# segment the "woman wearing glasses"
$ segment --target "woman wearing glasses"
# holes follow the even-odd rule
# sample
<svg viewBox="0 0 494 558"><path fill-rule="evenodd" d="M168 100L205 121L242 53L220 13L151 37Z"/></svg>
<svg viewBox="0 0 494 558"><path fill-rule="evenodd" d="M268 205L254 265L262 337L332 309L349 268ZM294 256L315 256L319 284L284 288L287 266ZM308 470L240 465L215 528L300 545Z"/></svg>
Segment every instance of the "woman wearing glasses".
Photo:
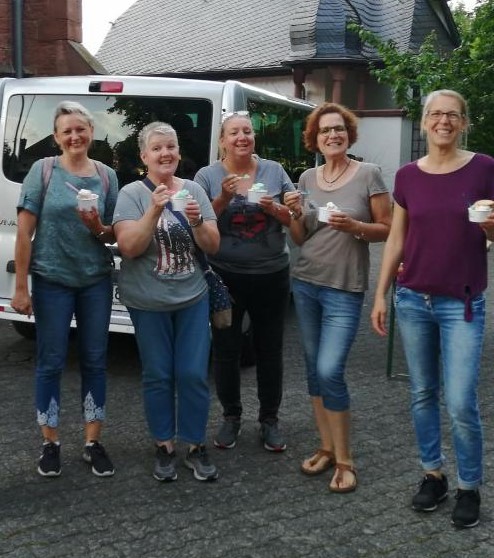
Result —
<svg viewBox="0 0 494 558"><path fill-rule="evenodd" d="M440 391L442 374L444 394L451 423L458 473L458 487L452 521L456 527L473 527L479 523L480 497L478 489L482 481L482 433L477 392L484 330L485 304L483 292L487 285L486 237L494 240L494 215L481 224L468 221L468 207L477 201L494 199L494 161L490 157L461 149L458 142L468 126L466 101L456 91L440 90L430 94L425 100L421 127L427 138L428 152L424 157L403 167L396 175L394 196L395 202L391 231L385 248L372 316L373 327L381 336L386 334L386 295L401 261L404 266L398 277L395 301L396 311L410 376L412 414L424 476L411 504L416 511L433 512L448 495L448 480L443 472L444 458L441 449L440 414Z"/></svg>
<svg viewBox="0 0 494 558"><path fill-rule="evenodd" d="M308 475L318 475L335 466L329 486L330 491L344 493L356 490L357 479L350 447L350 399L344 376L346 360L358 329L365 291L368 287L369 263L369 242L380 242L386 240L391 219L389 194L376 165L352 160L346 152L357 140L357 118L351 111L336 103L324 103L316 108L309 116L304 134L305 144L309 150L321 153L325 160L324 165L305 171L300 178L300 186L309 192L310 206L334 208L326 222L319 221L317 210L304 210L299 193L287 193L284 199L292 214L290 232L294 242L301 246L300 256L292 270L292 288L305 354L309 393L320 438L319 448L302 463L301 470Z"/></svg>
<svg viewBox="0 0 494 558"><path fill-rule="evenodd" d="M224 116L220 132L221 160L199 170L194 180L203 186L216 212L221 239L219 251L209 260L229 288L233 301L233 323L231 328L224 330L213 329L213 358L217 394L223 408L223 420L213 442L219 448L234 448L239 434L242 411L240 383L240 362L243 317L246 311L251 319L256 359L261 442L267 450L276 452L285 451L286 444L278 427L278 410L281 403L283 370L282 353L284 319L289 293L289 257L283 225L288 225L290 218L287 208L280 203L285 192L294 191L294 186L280 164L254 156L255 144L254 131L248 112L239 112ZM261 183L265 191L258 203L248 202L248 191L256 183Z"/></svg>

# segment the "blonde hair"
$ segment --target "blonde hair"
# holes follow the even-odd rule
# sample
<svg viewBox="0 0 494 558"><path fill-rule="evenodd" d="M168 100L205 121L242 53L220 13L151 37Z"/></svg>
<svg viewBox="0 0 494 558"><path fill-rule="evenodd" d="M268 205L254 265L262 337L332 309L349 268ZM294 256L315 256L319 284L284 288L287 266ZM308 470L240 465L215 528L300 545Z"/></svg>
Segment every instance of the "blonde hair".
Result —
<svg viewBox="0 0 494 558"><path fill-rule="evenodd" d="M91 114L84 106L77 102L69 101L63 101L57 105L55 110L54 121L54 130L56 133L56 126L58 118L63 115L67 115L74 114L80 116L89 126L94 127L94 120Z"/></svg>
<svg viewBox="0 0 494 558"><path fill-rule="evenodd" d="M424 102L420 127L422 133L425 129L425 122L429 108L431 104L437 97L442 96L452 97L458 101L460 105L460 111L462 116L465 120L467 126L469 125L468 110L467 102L461 94L453 90L447 89L440 90L436 90L428 94Z"/></svg>

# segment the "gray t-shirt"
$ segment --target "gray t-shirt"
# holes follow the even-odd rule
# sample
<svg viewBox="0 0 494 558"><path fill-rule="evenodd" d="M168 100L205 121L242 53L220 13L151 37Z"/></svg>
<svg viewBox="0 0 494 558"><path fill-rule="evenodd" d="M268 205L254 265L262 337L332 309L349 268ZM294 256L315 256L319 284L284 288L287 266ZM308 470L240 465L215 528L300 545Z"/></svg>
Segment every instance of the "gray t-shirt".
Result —
<svg viewBox="0 0 494 558"><path fill-rule="evenodd" d="M370 197L377 194L388 193L378 166L368 163L359 163L359 168L350 181L338 189L328 192L322 190L317 186L316 169L309 169L300 176L299 186L308 190L311 209L306 213L305 224L308 232L300 251L300 255L292 271L293 277L318 285L354 292L362 292L368 289L369 263L369 250L367 242L357 239L351 234L335 230L329 226L319 222L317 207L324 206L331 201L343 211L359 221L370 223L372 219L370 204Z"/></svg>
<svg viewBox="0 0 494 558"><path fill-rule="evenodd" d="M35 236L33 241L30 270L48 280L68 287L81 288L94 284L112 271L112 256L107 247L93 235L77 214L77 194L79 189L87 189L99 195L98 208L102 222L108 226L111 222L118 191L118 179L113 169L104 166L109 178L109 189L105 191L100 177L96 170L94 176L82 177L71 174L61 166L57 158L54 163L49 183L44 191L42 175L42 160L36 161L24 179L17 208L27 210L38 217Z"/></svg>
<svg viewBox="0 0 494 558"><path fill-rule="evenodd" d="M191 236L172 211L165 207L160 218L153 238L145 252L137 258L122 258L118 281L119 285L120 301L126 306L142 310L161 311L170 311L191 305L204 295L208 287L202 269L194 256L195 248ZM151 191L142 181L136 181L125 186L119 193L113 220L113 224L127 220L139 220L151 205ZM200 210L204 220L216 220L216 216L210 203L202 188L195 182L186 179L183 188L187 189L200 206Z"/></svg>
<svg viewBox="0 0 494 558"><path fill-rule="evenodd" d="M221 236L220 251L209 259L217 267L234 273L257 274L274 273L288 266L289 256L284 229L279 221L261 210L258 204L248 202L246 196L236 195L218 218L218 226ZM261 182L267 187L268 193L276 202L281 203L284 193L295 190L293 184L281 165L276 162L259 158L254 182ZM221 163L217 161L211 165L200 169L194 178L204 189L211 201L221 193L221 182L228 173Z"/></svg>

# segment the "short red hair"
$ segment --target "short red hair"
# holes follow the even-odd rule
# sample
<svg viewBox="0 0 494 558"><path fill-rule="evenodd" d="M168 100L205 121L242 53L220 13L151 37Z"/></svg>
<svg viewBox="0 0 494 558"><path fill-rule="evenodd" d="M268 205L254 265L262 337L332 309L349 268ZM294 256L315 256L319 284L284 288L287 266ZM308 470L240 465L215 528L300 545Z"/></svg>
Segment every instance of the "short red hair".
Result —
<svg viewBox="0 0 494 558"><path fill-rule="evenodd" d="M336 103L325 102L314 109L307 118L306 125L303 135L305 147L312 152L318 152L317 137L319 129L319 119L325 114L337 113L341 115L348 133L349 148L357 141L358 135L357 127L358 123L358 118L353 112L344 106Z"/></svg>

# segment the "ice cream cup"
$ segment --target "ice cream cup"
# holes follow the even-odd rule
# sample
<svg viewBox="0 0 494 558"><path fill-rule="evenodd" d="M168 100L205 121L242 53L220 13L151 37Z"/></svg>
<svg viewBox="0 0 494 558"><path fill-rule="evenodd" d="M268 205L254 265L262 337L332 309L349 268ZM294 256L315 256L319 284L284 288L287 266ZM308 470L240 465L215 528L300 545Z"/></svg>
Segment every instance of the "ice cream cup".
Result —
<svg viewBox="0 0 494 558"><path fill-rule="evenodd" d="M328 223L329 219L331 213L335 211L334 209L330 209L325 206L323 206L318 208L318 219L319 221L324 223Z"/></svg>
<svg viewBox="0 0 494 558"><path fill-rule="evenodd" d="M95 209L97 209L98 203L98 194L92 194L90 198L77 198L78 206L79 210L84 211L90 211L94 208Z"/></svg>
<svg viewBox="0 0 494 558"><path fill-rule="evenodd" d="M171 197L172 206L173 210L182 212L184 211L186 206L191 199L192 198L175 198Z"/></svg>
<svg viewBox="0 0 494 558"><path fill-rule="evenodd" d="M492 212L491 208L480 209L476 209L472 207L468 208L469 221L477 223L481 223L485 221L489 216Z"/></svg>
<svg viewBox="0 0 494 558"><path fill-rule="evenodd" d="M259 203L259 202L262 197L267 195L267 190L248 190L248 202L253 203Z"/></svg>

